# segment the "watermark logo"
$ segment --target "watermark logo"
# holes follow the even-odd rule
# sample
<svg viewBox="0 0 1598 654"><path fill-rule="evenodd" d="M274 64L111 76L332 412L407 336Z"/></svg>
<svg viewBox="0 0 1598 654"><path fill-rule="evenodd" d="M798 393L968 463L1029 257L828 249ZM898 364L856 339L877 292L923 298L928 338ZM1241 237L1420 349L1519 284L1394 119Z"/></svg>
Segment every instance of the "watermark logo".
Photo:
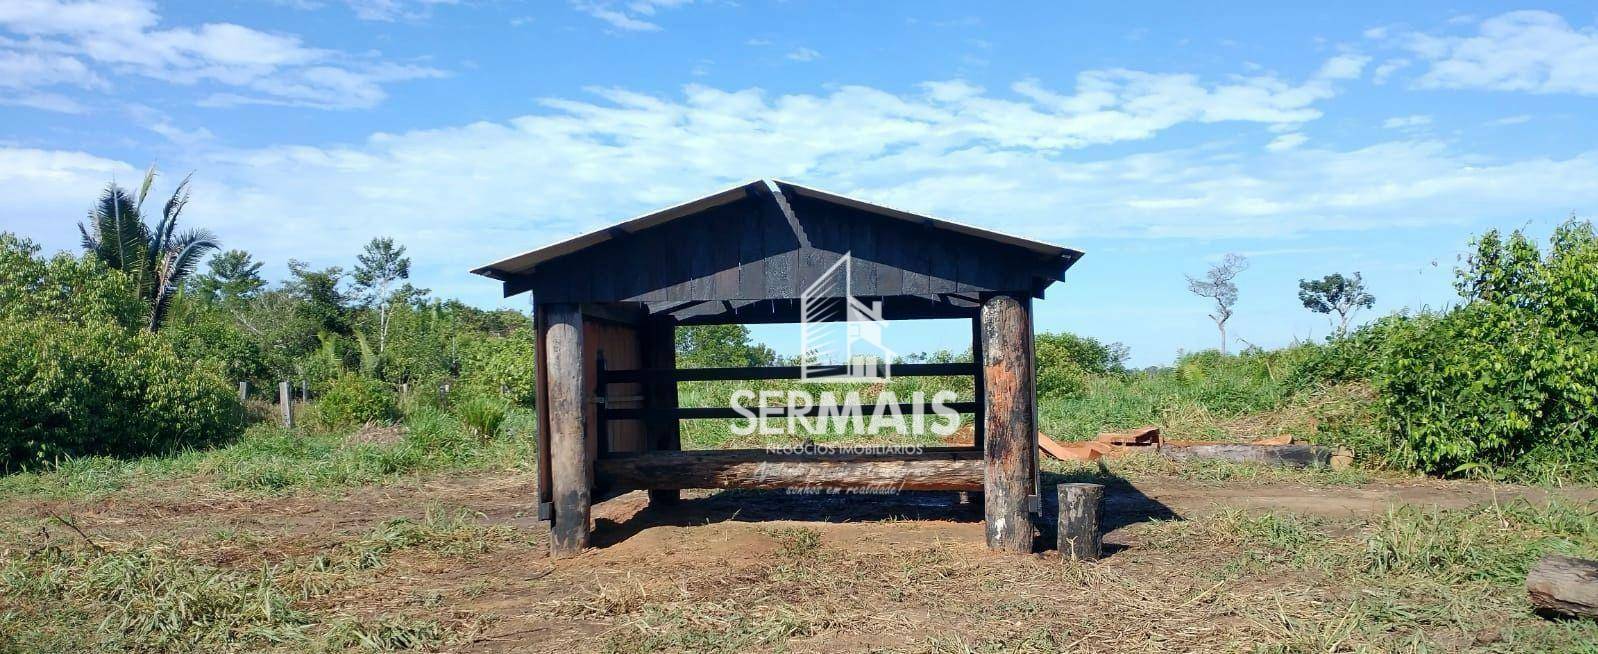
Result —
<svg viewBox="0 0 1598 654"><path fill-rule="evenodd" d="M800 298L800 326L801 380L809 382L879 382L891 379L891 366L896 353L885 345L884 338L887 324L883 317L882 301L876 300L868 304L853 294L852 253L846 252L802 292Z"/></svg>
<svg viewBox="0 0 1598 654"><path fill-rule="evenodd" d="M892 363L897 354L885 344L886 323L881 300L866 302L854 295L852 254L846 252L800 294L800 381L807 382L870 384L872 392L850 389L812 393L806 390L737 390L731 396L731 407L744 418L730 427L736 435L816 435L828 432L876 436L880 434L950 436L959 428L959 413L949 406L957 399L954 391L913 392L904 404L893 389L884 387L891 379Z"/></svg>

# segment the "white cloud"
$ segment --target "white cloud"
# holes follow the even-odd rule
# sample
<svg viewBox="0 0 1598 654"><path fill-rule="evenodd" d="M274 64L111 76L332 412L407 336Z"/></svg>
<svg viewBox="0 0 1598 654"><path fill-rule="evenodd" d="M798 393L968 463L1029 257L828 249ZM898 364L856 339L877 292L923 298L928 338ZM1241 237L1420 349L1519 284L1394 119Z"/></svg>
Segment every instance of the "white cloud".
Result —
<svg viewBox="0 0 1598 654"><path fill-rule="evenodd" d="M786 58L793 61L804 62L809 62L821 58L821 53L811 48L805 47L799 47L787 54Z"/></svg>
<svg viewBox="0 0 1598 654"><path fill-rule="evenodd" d="M336 146L281 145L241 151L206 147L186 161L162 161L171 170L199 169L190 218L279 266L288 257L339 263L377 232L399 236L415 253L420 284L448 295L490 299L494 285L463 275L468 267L751 178L784 177L910 210L942 215L1028 236L1070 243L1081 235L1147 237L1247 237L1256 238L1585 211L1598 205L1598 150L1569 157L1502 160L1459 151L1438 140L1398 140L1347 150L1312 147L1295 131L1276 136L1285 146L1248 152L1217 143L1108 155L1094 144L1136 141L1177 125L1229 120L1275 125L1311 120L1319 114L1311 104L1325 92L1314 79L1301 83L1239 79L1210 85L1191 78L1130 71L1089 71L1069 93L1050 90L1035 81L1016 85L1016 95L992 93L962 81L931 83L907 95L851 85L816 94L771 95L756 89L728 91L695 85L668 96L599 88L599 100L548 98L539 111L508 120L371 136L363 141ZM23 201L0 216L0 228L55 235L54 247L72 247L69 225L108 178L133 179L135 166L84 154L0 147L0 192Z"/></svg>
<svg viewBox="0 0 1598 654"><path fill-rule="evenodd" d="M1483 124L1486 126L1501 126L1521 124L1526 123L1532 120L1532 116L1525 114L1508 116L1488 121Z"/></svg>
<svg viewBox="0 0 1598 654"><path fill-rule="evenodd" d="M669 9L691 4L693 0L572 0L573 8L600 20L619 30L637 32L661 31L661 26L649 20L661 9Z"/></svg>
<svg viewBox="0 0 1598 654"><path fill-rule="evenodd" d="M1376 84L1385 84L1388 79L1398 71L1410 65L1410 60L1400 58L1385 61L1377 66L1373 73L1372 81Z"/></svg>
<svg viewBox="0 0 1598 654"><path fill-rule="evenodd" d="M41 95L50 87L65 86L102 91L110 89L100 70L116 75L134 74L182 85L205 84L231 88L212 97L237 97L241 101L325 108L360 108L373 106L387 97L382 84L403 80L442 75L442 71L418 66L400 66L305 45L298 36L266 32L226 22L158 29L160 18L147 0L12 0L0 5L0 28L25 38L0 38L0 85Z"/></svg>
<svg viewBox="0 0 1598 654"><path fill-rule="evenodd" d="M1513 11L1480 21L1474 35L1434 34L1412 32L1379 34L1427 64L1427 70L1416 79L1417 86L1425 88L1472 89L1598 95L1598 30L1591 26L1575 29L1560 15L1544 11Z"/></svg>
<svg viewBox="0 0 1598 654"><path fill-rule="evenodd" d="M1383 121L1382 127L1389 129L1397 129L1421 127L1432 124L1433 116L1416 114L1418 115L1391 117Z"/></svg>
<svg viewBox="0 0 1598 654"><path fill-rule="evenodd" d="M1278 136L1266 145L1267 151L1277 152L1289 150L1296 148L1307 142L1308 137L1300 133L1289 133Z"/></svg>
<svg viewBox="0 0 1598 654"><path fill-rule="evenodd" d="M459 0L344 0L358 19L389 22L400 20L420 20L429 17L434 6L458 4Z"/></svg>

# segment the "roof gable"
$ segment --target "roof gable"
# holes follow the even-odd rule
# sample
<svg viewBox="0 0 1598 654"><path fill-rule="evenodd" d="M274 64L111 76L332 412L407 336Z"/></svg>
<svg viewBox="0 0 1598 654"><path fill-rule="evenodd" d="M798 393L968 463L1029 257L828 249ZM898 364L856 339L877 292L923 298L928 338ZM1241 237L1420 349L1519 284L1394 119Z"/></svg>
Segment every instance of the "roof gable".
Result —
<svg viewBox="0 0 1598 654"><path fill-rule="evenodd" d="M792 298L820 271L819 267L851 252L862 278L855 291L862 295L909 295L939 293L1008 291L1039 294L1082 255L1080 251L870 203L779 180L757 180L490 264L472 271L505 282L506 296L533 289L541 302L687 301Z"/></svg>

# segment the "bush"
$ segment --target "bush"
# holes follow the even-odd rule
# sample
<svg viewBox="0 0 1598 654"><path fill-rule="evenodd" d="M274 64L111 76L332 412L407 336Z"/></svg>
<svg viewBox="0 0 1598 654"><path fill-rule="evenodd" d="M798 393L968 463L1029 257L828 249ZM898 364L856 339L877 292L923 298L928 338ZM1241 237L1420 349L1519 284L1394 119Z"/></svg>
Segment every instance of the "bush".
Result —
<svg viewBox="0 0 1598 654"><path fill-rule="evenodd" d="M126 456L165 452L212 443L238 435L244 413L231 386L212 368L188 363L157 335L100 324L69 325L46 320L0 320L0 447L6 469L15 469L61 458L100 454Z"/></svg>
<svg viewBox="0 0 1598 654"><path fill-rule="evenodd" d="M1399 462L1414 468L1438 473L1491 472L1540 467L1591 471L1598 468L1598 440L1593 437L1598 416L1598 240L1590 223L1572 221L1557 228L1547 255L1518 230L1505 240L1496 232L1487 233L1474 244L1475 251L1458 274L1457 286L1467 303L1443 313L1393 321L1387 325L1374 378L1385 416L1400 439Z"/></svg>
<svg viewBox="0 0 1598 654"><path fill-rule="evenodd" d="M454 412L468 428L481 438L490 438L496 435L506 418L509 408L507 401L492 396L474 395L456 404Z"/></svg>
<svg viewBox="0 0 1598 654"><path fill-rule="evenodd" d="M242 413L232 385L221 376L217 366L143 329L147 311L129 278L92 260L62 254L43 260L34 244L0 233L0 458L0 469L13 470L63 458L96 455L128 456L171 451L231 438L241 430Z"/></svg>
<svg viewBox="0 0 1598 654"><path fill-rule="evenodd" d="M535 403L536 387L535 336L531 329L520 329L505 337L489 336L467 339L462 348L461 385L480 395L494 395L520 406L531 406Z"/></svg>
<svg viewBox="0 0 1598 654"><path fill-rule="evenodd" d="M347 373L334 380L316 406L320 420L330 427L348 427L371 422L390 422L398 418L399 414L392 389L382 382L352 373Z"/></svg>

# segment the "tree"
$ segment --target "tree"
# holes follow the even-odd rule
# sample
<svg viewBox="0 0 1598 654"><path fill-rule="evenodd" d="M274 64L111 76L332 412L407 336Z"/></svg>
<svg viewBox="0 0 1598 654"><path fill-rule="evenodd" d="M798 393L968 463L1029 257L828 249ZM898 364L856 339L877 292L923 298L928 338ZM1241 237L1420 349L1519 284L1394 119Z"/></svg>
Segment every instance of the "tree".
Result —
<svg viewBox="0 0 1598 654"><path fill-rule="evenodd" d="M335 266L319 270L311 269L307 263L290 258L288 265L292 277L284 285L292 297L300 301L295 307L296 311L310 319L316 331L323 331L339 335L347 335L351 333L348 316L347 298L339 286L344 277L343 268Z"/></svg>
<svg viewBox="0 0 1598 654"><path fill-rule="evenodd" d="M394 292L393 285L409 278L410 259L404 255L406 247L395 245L393 238L379 237L371 240L358 257L358 263L353 274L355 287L365 306L377 309L379 318L378 356L385 351L388 337L390 308L400 294ZM411 295L415 292L407 284L402 295Z"/></svg>
<svg viewBox="0 0 1598 654"><path fill-rule="evenodd" d="M211 257L208 263L208 272L194 278L193 287L196 294L208 300L233 305L249 301L256 297L267 284L259 273L264 264L252 260L250 253L240 250L230 250Z"/></svg>
<svg viewBox="0 0 1598 654"><path fill-rule="evenodd" d="M143 222L141 210L156 175L156 167L150 166L145 175L136 198L114 183L109 184L89 213L86 223L79 223L83 249L110 268L124 272L132 278L139 296L149 307L147 326L152 333L160 328L172 298L206 253L218 249L217 241L209 231L198 229L177 233L178 219L189 198L187 177L179 184L163 207L160 221L152 229Z"/></svg>
<svg viewBox="0 0 1598 654"><path fill-rule="evenodd" d="M1337 331L1338 336L1346 334L1348 324L1354 314L1360 309L1372 307L1376 298L1364 288L1361 273L1355 272L1352 277L1345 277L1338 273L1331 274L1315 281L1299 280L1299 291L1298 296L1304 307L1314 312L1329 315L1335 312L1338 316Z"/></svg>
<svg viewBox="0 0 1598 654"><path fill-rule="evenodd" d="M763 345L752 343L748 327L730 323L729 325L691 326L678 328L675 336L678 366L684 368L770 366L776 361L775 352Z"/></svg>
<svg viewBox="0 0 1598 654"><path fill-rule="evenodd" d="M1220 333L1220 351L1224 355L1227 351L1226 323L1233 314L1233 308L1238 298L1238 289L1233 280L1248 267L1248 262L1243 256L1228 252L1223 258L1221 262L1211 267L1203 280L1187 276L1188 290L1198 296L1212 299L1215 304L1215 311L1209 316L1216 324Z"/></svg>

